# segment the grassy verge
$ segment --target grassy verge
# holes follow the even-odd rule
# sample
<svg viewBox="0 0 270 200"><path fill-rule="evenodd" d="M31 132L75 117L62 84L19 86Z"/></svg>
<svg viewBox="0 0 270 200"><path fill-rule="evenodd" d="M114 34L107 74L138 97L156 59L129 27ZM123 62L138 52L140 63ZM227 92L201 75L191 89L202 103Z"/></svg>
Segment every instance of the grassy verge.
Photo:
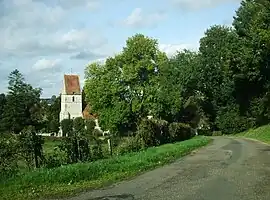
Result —
<svg viewBox="0 0 270 200"><path fill-rule="evenodd" d="M270 125L265 125L267 126L263 126L255 129L251 129L242 133L236 134L236 136L240 137L244 137L254 139L270 144Z"/></svg>
<svg viewBox="0 0 270 200"><path fill-rule="evenodd" d="M123 156L116 156L109 159L96 161L91 163L83 163L64 166L53 169L42 169L26 173L0 183L0 191L1 199L10 199L14 200L19 199L36 199L42 197L70 195L87 189L96 188L121 180L132 177L140 173L168 163L189 153L193 150L209 143L211 139L204 137L196 137L186 141L173 144L168 144L154 148L150 148L141 152L127 154Z"/></svg>

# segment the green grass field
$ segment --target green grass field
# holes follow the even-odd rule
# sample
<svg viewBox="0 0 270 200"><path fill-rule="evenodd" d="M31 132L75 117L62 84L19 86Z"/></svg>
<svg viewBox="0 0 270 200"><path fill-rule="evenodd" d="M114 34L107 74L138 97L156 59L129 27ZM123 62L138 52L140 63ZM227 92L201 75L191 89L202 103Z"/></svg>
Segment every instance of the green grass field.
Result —
<svg viewBox="0 0 270 200"><path fill-rule="evenodd" d="M168 144L161 146L147 149L147 150L136 153L132 153L121 156L115 156L109 159L100 160L90 163L82 163L64 166L53 169L42 169L22 174L13 178L0 183L0 195L2 200L35 199L42 197L63 196L69 195L88 189L98 188L108 184L114 183L114 182L132 177L138 174L173 161L189 153L193 150L208 144L212 139L205 137L196 137L186 141L173 144Z"/></svg>
<svg viewBox="0 0 270 200"><path fill-rule="evenodd" d="M265 125L267 126L263 126L255 129L251 129L242 133L236 134L237 137L244 137L258 140L263 142L268 143L270 144L270 125Z"/></svg>

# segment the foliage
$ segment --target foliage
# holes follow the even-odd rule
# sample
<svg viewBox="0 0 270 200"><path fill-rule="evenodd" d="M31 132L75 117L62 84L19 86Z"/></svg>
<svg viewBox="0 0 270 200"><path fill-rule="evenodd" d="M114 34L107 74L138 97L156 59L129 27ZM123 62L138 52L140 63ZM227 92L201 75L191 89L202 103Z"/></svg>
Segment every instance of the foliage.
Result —
<svg viewBox="0 0 270 200"><path fill-rule="evenodd" d="M220 131L214 131L212 134L212 136L222 136L222 132Z"/></svg>
<svg viewBox="0 0 270 200"><path fill-rule="evenodd" d="M93 110L98 114L101 127L105 130L109 130L113 133L118 133L123 134L131 130L136 130L136 123L146 116L151 112L153 104L154 96L156 89L154 84L158 76L159 67L167 60L165 54L159 51L157 40L145 36L141 34L137 34L127 40L126 45L121 53L113 57L107 59L105 64L101 65L96 63L92 64L87 67L85 72L86 76L85 91L87 101L91 103Z"/></svg>
<svg viewBox="0 0 270 200"><path fill-rule="evenodd" d="M159 145L167 143L169 140L168 126L168 122L167 122L163 120L147 119L143 119L139 125L138 129L137 134L136 136L142 140L144 147L146 147L159 146Z"/></svg>
<svg viewBox="0 0 270 200"><path fill-rule="evenodd" d="M63 119L60 123L62 131L63 136L70 136L73 132L73 120L71 119Z"/></svg>
<svg viewBox="0 0 270 200"><path fill-rule="evenodd" d="M75 132L82 133L85 131L85 122L83 118L81 117L77 117L79 118L75 118L73 121L73 127Z"/></svg>
<svg viewBox="0 0 270 200"><path fill-rule="evenodd" d="M36 134L36 131L34 127L32 126L28 126L30 127L25 128L22 132L18 137L19 141L20 154L24 159L29 167L30 168L34 166L34 167L39 168L43 162L44 160L43 150L42 146L44 143L44 142L43 138L39 135Z"/></svg>
<svg viewBox="0 0 270 200"><path fill-rule="evenodd" d="M37 126L41 122L41 118L39 110L40 108L40 99L41 89L37 88L33 88L30 84L26 83L22 74L17 70L15 70L10 73L9 78L8 94L6 96L6 103L4 107L3 119L2 121L3 125L8 132L13 132L17 134L24 128L29 125Z"/></svg>
<svg viewBox="0 0 270 200"><path fill-rule="evenodd" d="M78 189L86 189L99 187L109 183L112 183L133 176L137 174L171 162L189 153L193 150L204 145L208 144L211 139L203 137L199 137L183 142L172 144L168 144L161 146L147 149L147 150L137 153L132 153L122 156L118 156L106 159L88 163L79 163L60 167L53 169L42 169L23 174L0 184L0 193L3 200L11 199L15 200L20 199L32 199L50 196L53 194L67 194Z"/></svg>
<svg viewBox="0 0 270 200"><path fill-rule="evenodd" d="M52 152L51 154L46 154L45 158L44 167L47 168L54 168L59 167L64 164L66 164L66 162L65 158L61 156L61 152L62 153L60 149L58 148L60 147L55 147Z"/></svg>
<svg viewBox="0 0 270 200"><path fill-rule="evenodd" d="M0 163L0 181L6 178L16 174L18 171L18 152L19 154L18 145L18 141L16 137L12 135L6 135L2 134L0 138L0 158L1 162Z"/></svg>
<svg viewBox="0 0 270 200"><path fill-rule="evenodd" d="M127 153L136 152L140 151L140 150L144 149L144 144L142 140L142 139L137 136L133 137L125 137L123 141L117 146L117 150L116 151L117 155L122 155Z"/></svg>
<svg viewBox="0 0 270 200"><path fill-rule="evenodd" d="M193 136L193 133L191 128L188 124L178 123L171 123L169 126L169 132L171 136L172 142L179 141L183 141L189 139Z"/></svg>
<svg viewBox="0 0 270 200"><path fill-rule="evenodd" d="M47 126L47 132L49 132L58 133L60 125L59 120L59 115L61 107L61 100L59 95L58 97L52 96L51 99L52 102L51 105L44 105L45 109L45 113Z"/></svg>
<svg viewBox="0 0 270 200"><path fill-rule="evenodd" d="M254 128L247 131L246 131L236 134L236 136L249 138L254 139L270 144L270 125L264 125L266 126L262 126L258 128Z"/></svg>
<svg viewBox="0 0 270 200"><path fill-rule="evenodd" d="M94 120L92 119L86 119L85 122L87 133L88 131L91 135L92 133L95 128L96 124Z"/></svg>
<svg viewBox="0 0 270 200"><path fill-rule="evenodd" d="M238 105L233 105L229 107L227 107L225 108L220 110L217 115L216 122L218 128L222 133L227 134L239 133L243 131L253 127L253 123L248 118L241 116L240 117L240 112L238 107L236 106Z"/></svg>

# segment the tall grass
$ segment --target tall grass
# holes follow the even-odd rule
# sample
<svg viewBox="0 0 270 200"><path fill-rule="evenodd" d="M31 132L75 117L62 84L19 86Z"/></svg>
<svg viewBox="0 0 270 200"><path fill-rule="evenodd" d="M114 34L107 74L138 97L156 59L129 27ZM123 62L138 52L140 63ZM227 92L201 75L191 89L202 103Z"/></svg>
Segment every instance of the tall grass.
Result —
<svg viewBox="0 0 270 200"><path fill-rule="evenodd" d="M269 143L270 145L270 125L266 125L255 129L251 129L242 133L236 134L236 136L245 137L259 140L263 142Z"/></svg>
<svg viewBox="0 0 270 200"><path fill-rule="evenodd" d="M150 148L140 152L127 154L123 156L117 156L107 159L97 161L90 163L81 163L63 166L58 168L50 169L43 169L21 174L8 180L5 180L0 183L0 195L2 199L14 199L12 200L21 199L35 199L40 197L56 195L65 195L86 189L99 187L109 183L115 182L135 175L142 172L170 162L178 158L187 154L193 150L209 143L210 139L205 137L195 137L193 139L173 144L167 144L162 146Z"/></svg>

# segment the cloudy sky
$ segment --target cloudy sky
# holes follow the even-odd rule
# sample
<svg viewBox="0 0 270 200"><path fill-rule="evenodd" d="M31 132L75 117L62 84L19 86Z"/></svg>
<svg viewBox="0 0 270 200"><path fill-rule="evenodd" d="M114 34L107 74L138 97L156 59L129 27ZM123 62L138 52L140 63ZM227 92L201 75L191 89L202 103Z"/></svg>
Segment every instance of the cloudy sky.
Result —
<svg viewBox="0 0 270 200"><path fill-rule="evenodd" d="M169 55L173 54L176 50L187 48L198 49L198 43L207 28L215 24L221 24L230 25L235 11L240 5L239 0L134 0L0 0L0 93L7 91L7 75L16 68L24 74L27 81L37 87L43 88L43 97L49 97L54 94L58 95L62 86L63 73L73 73L80 74L83 83L84 69L87 63L106 58L121 50L127 38L137 33L141 33L159 40L160 48Z"/></svg>

